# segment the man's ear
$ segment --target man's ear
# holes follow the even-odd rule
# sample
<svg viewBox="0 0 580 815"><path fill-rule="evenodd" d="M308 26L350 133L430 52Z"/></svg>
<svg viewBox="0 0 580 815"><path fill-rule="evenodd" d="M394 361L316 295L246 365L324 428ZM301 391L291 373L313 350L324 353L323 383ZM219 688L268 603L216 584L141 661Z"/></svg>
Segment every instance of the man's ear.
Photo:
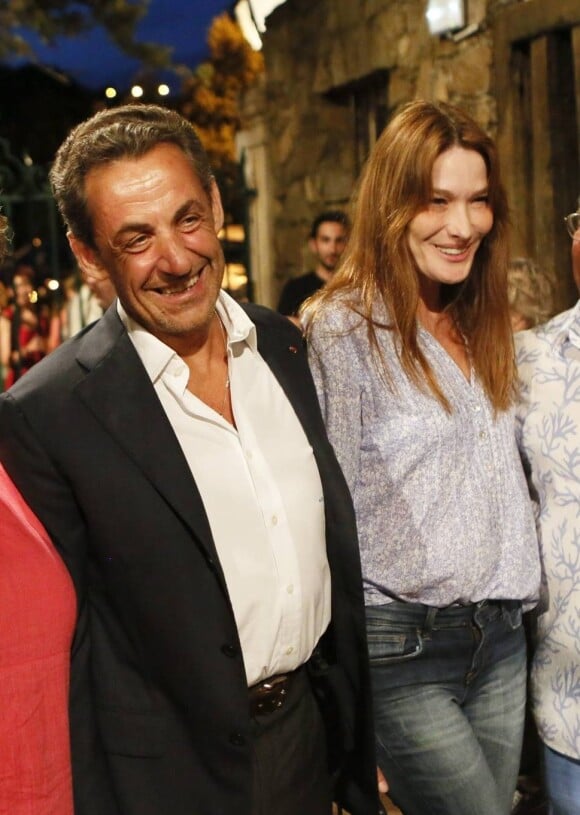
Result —
<svg viewBox="0 0 580 815"><path fill-rule="evenodd" d="M109 276L108 272L102 264L96 251L81 240L69 232L67 236L70 247L82 272L96 278L100 279Z"/></svg>
<svg viewBox="0 0 580 815"><path fill-rule="evenodd" d="M308 246L310 250L311 253L316 256L318 255L317 247L317 243L315 238L310 237L308 241Z"/></svg>
<svg viewBox="0 0 580 815"><path fill-rule="evenodd" d="M214 225L216 233L220 231L224 223L224 213L219 190L214 179L211 180L210 196Z"/></svg>

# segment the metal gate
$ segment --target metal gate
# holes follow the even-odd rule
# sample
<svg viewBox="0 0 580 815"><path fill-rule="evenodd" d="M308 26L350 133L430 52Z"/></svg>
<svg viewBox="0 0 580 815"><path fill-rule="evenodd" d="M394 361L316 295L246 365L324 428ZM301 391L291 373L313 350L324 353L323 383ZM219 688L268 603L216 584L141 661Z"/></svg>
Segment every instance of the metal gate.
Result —
<svg viewBox="0 0 580 815"><path fill-rule="evenodd" d="M8 142L0 137L0 207L9 220L13 251L25 251L28 247L31 254L42 252L47 273L53 278L60 279L60 261L63 256L64 234L59 222L59 218L48 180L48 167L34 164L30 158L19 159L12 152Z"/></svg>

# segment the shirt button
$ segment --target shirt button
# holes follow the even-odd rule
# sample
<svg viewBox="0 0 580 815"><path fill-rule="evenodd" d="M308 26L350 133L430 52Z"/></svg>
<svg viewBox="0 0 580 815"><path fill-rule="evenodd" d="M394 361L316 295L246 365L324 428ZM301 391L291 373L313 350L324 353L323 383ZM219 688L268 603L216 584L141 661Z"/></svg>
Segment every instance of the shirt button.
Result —
<svg viewBox="0 0 580 815"><path fill-rule="evenodd" d="M291 584L287 586L287 593L289 594L293 594L294 590L294 586Z"/></svg>
<svg viewBox="0 0 580 815"><path fill-rule="evenodd" d="M271 519L272 526L276 526L278 523L278 519L276 515L273 515Z"/></svg>
<svg viewBox="0 0 580 815"><path fill-rule="evenodd" d="M294 651L294 647L291 646L286 649L286 655L291 655Z"/></svg>
<svg viewBox="0 0 580 815"><path fill-rule="evenodd" d="M251 460L253 458L253 454L251 450L249 450L246 452L246 456L248 460Z"/></svg>
<svg viewBox="0 0 580 815"><path fill-rule="evenodd" d="M239 732L234 732L230 734L229 740L231 744L235 746L241 747L245 745L246 740L243 734Z"/></svg>

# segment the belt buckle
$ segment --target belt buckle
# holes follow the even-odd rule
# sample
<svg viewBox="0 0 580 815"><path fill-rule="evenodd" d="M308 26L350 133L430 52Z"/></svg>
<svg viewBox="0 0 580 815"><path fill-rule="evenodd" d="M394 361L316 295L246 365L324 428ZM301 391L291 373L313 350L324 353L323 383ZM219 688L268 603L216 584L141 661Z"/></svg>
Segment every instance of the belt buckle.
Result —
<svg viewBox="0 0 580 815"><path fill-rule="evenodd" d="M250 688L250 711L251 715L264 715L269 714L282 707L286 699L287 695L288 675L282 675L264 681Z"/></svg>

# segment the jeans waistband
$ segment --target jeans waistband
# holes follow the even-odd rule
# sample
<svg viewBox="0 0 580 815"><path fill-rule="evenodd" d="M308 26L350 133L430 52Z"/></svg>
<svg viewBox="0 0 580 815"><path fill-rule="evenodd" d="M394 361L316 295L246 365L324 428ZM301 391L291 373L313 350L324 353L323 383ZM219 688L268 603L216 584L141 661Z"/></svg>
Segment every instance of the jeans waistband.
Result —
<svg viewBox="0 0 580 815"><path fill-rule="evenodd" d="M373 610L384 609L388 613L396 614L402 622L410 624L424 631L428 631L434 628L452 628L469 624L478 614L478 617L496 614L509 614L521 608L521 600L505 600L487 599L475 603L465 604L456 604L445 607L437 607L424 604L395 601L381 606L367 607L367 614L373 615Z"/></svg>

